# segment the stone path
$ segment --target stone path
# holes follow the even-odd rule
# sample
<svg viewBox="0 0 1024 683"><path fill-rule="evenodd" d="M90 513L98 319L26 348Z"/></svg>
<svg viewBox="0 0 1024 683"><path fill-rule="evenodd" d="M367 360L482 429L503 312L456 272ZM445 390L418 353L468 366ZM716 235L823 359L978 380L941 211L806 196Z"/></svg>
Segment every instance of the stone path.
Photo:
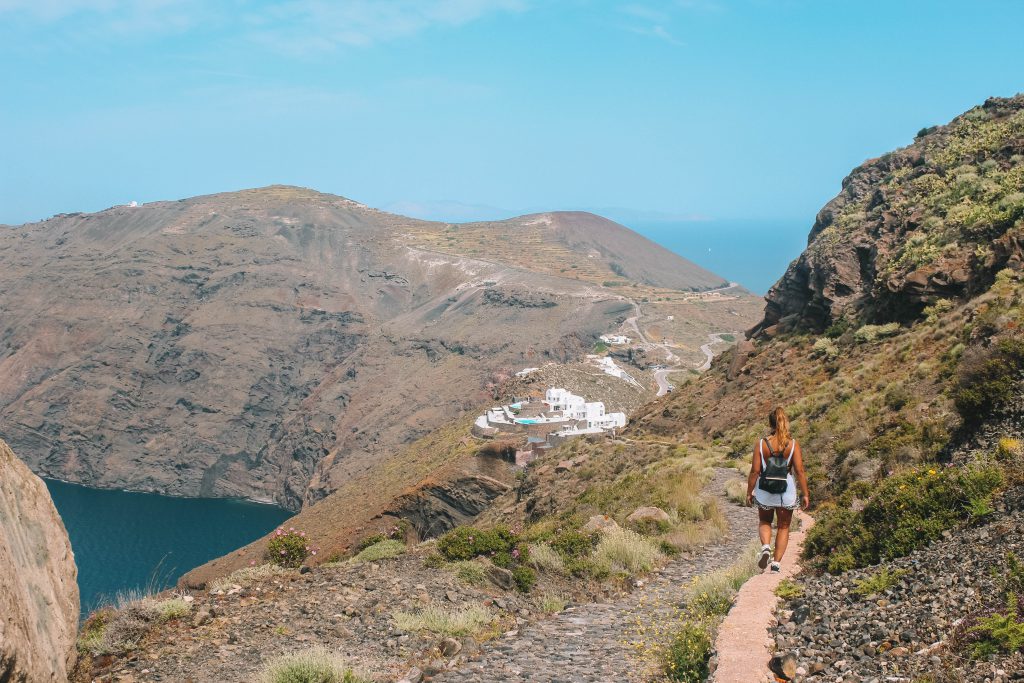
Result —
<svg viewBox="0 0 1024 683"><path fill-rule="evenodd" d="M731 610L719 629L715 644L718 666L711 680L715 683L758 683L775 680L766 666L772 655L773 643L768 629L775 624L776 588L782 580L796 575L800 569L798 562L807 530L813 523L813 519L799 510L796 515L800 520L800 530L792 533L782 564L782 571L776 574L768 573L754 576L742 586Z"/></svg>
<svg viewBox="0 0 1024 683"><path fill-rule="evenodd" d="M601 683L644 680L644 666L627 643L635 620L654 622L667 620L678 605L687 585L697 576L731 565L756 536L756 515L754 511L731 503L725 498L724 488L727 481L739 477L734 470L717 469L706 490L708 495L718 501L728 522L728 532L720 542L673 561L644 588L613 602L602 604L588 604L570 608L552 618L531 624L486 645L477 659L468 663L461 669L436 676L432 680L447 683L497 683L507 681L529 681L533 683Z"/></svg>

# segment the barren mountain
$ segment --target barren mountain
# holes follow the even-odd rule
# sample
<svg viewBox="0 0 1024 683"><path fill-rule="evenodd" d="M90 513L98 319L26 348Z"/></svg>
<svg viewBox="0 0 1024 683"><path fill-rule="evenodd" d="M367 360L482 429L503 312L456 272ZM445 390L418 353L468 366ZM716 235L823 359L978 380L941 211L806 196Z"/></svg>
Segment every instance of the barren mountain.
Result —
<svg viewBox="0 0 1024 683"><path fill-rule="evenodd" d="M504 373L541 361L574 359L632 311L631 297L654 291L705 290L727 283L611 221L585 213L538 214L500 222L457 225L427 222L384 213L343 198L298 188L276 187L111 209L92 214L66 214L38 223L0 229L0 433L37 473L90 485L156 491L189 496L235 496L276 501L292 508L317 500L395 449L487 400L490 385Z"/></svg>

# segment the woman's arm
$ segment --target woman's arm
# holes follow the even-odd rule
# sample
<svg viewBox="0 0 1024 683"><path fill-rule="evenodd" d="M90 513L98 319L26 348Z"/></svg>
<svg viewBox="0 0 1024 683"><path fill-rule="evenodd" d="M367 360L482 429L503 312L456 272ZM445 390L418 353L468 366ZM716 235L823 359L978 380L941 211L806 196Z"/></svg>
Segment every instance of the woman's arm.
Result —
<svg viewBox="0 0 1024 683"><path fill-rule="evenodd" d="M804 465L802 457L802 450L798 442L796 442L793 458L793 463L800 489L803 493L802 502L802 506L805 510L809 508L809 492Z"/></svg>
<svg viewBox="0 0 1024 683"><path fill-rule="evenodd" d="M753 494L756 483L761 470L759 453L756 446L753 452L750 472L748 476L746 501L748 505L752 505L753 499Z"/></svg>

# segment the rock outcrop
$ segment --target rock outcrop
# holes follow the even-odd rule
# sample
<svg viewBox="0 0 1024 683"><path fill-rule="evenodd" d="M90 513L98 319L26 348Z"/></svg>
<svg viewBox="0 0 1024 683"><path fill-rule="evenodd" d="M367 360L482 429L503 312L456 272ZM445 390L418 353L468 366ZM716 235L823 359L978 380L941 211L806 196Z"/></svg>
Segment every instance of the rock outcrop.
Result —
<svg viewBox="0 0 1024 683"><path fill-rule="evenodd" d="M0 681L18 683L65 682L75 659L75 642L80 608L76 566L67 533L43 482L20 462L4 441L0 441Z"/></svg>
<svg viewBox="0 0 1024 683"><path fill-rule="evenodd" d="M1009 99L993 98L940 127L921 130L912 145L864 163L843 180L843 190L820 211L811 230L807 248L768 293L764 320L749 333L754 336L795 329L820 331L842 320L861 323L909 322L937 300L970 297L989 287L999 269L1021 267L1024 257L1024 94Z"/></svg>

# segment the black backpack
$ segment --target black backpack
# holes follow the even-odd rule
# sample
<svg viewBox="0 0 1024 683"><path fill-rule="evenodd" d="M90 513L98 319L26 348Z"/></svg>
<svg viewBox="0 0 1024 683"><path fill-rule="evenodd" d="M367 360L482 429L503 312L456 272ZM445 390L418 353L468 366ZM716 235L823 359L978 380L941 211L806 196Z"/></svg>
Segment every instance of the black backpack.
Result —
<svg viewBox="0 0 1024 683"><path fill-rule="evenodd" d="M791 440L790 447L790 453L788 457L784 456L785 447L779 455L774 452L768 439L763 439L762 443L767 447L770 454L766 462L761 449L761 457L762 469L759 479L758 488L770 494L782 494L786 492L788 485L789 466L795 447L795 442Z"/></svg>

